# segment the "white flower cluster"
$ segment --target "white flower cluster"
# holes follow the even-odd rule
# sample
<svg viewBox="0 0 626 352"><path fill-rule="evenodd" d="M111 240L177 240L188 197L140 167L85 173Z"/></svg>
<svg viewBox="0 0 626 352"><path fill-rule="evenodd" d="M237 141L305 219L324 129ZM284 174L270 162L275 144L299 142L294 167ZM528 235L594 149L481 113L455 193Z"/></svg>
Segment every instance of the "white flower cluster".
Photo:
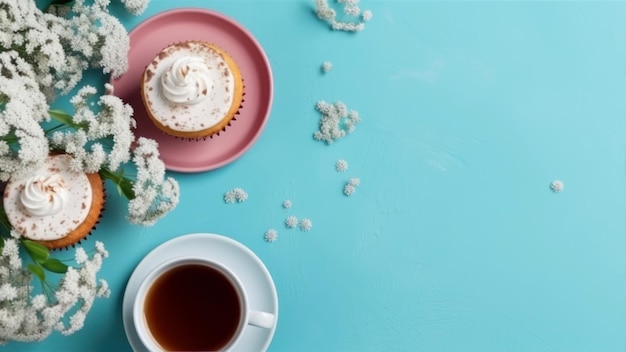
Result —
<svg viewBox="0 0 626 352"><path fill-rule="evenodd" d="M344 189L343 193L347 196L351 196L359 185L360 185L360 179L358 178L351 178L344 187Z"/></svg>
<svg viewBox="0 0 626 352"><path fill-rule="evenodd" d="M132 13L130 14L138 15L144 12L148 5L149 1L150 0L121 0L121 1L128 12Z"/></svg>
<svg viewBox="0 0 626 352"><path fill-rule="evenodd" d="M312 222L311 220L307 218L303 218L299 220L296 216L291 215L286 218L284 222L286 227L290 229L294 228L299 225L300 230L306 232L312 229Z"/></svg>
<svg viewBox="0 0 626 352"><path fill-rule="evenodd" d="M343 172L347 171L349 166L348 165L347 161L341 159L337 161L335 165L335 168L337 172Z"/></svg>
<svg viewBox="0 0 626 352"><path fill-rule="evenodd" d="M309 231L312 227L312 221L307 218L303 218L299 220L295 215L289 215L284 221L284 226L289 229L295 228L299 226L300 230L305 231ZM283 203L283 209L289 209L293 206L290 200L285 200Z"/></svg>
<svg viewBox="0 0 626 352"><path fill-rule="evenodd" d="M18 239L5 239L0 258L0 343L5 343L11 340L26 342L43 340L54 331L59 331L66 336L81 329L96 297L108 297L110 293L107 282L101 279L97 280L96 275L100 269L104 258L108 257L108 253L101 242L96 242L96 253L90 258L80 246L77 250L75 257L78 268L69 267L67 271L58 284L58 288L53 297L47 297L43 294L32 295L31 273L23 268L19 253Z"/></svg>
<svg viewBox="0 0 626 352"><path fill-rule="evenodd" d="M299 221L297 217L292 215L290 216L288 216L285 221L285 226L288 228L294 228L298 225Z"/></svg>
<svg viewBox="0 0 626 352"><path fill-rule="evenodd" d="M321 67L322 72L325 73L329 72L333 67L332 63L329 61L324 61Z"/></svg>
<svg viewBox="0 0 626 352"><path fill-rule="evenodd" d="M248 194L241 188L234 188L234 189L227 191L224 196L224 201L228 204L232 204L236 202L240 203L246 201L248 197Z"/></svg>
<svg viewBox="0 0 626 352"><path fill-rule="evenodd" d="M270 229L265 232L264 237L267 242L273 242L277 240L278 238L278 232L274 229Z"/></svg>
<svg viewBox="0 0 626 352"><path fill-rule="evenodd" d="M355 130L356 126L361 120L361 119L357 111L353 110L348 111L347 107L343 102L339 101L333 104L328 103L324 101L318 101L316 104L316 109L323 114L320 120L320 128L313 134L314 140L323 141L329 144L338 139L343 138L346 134L351 133Z"/></svg>
<svg viewBox="0 0 626 352"><path fill-rule="evenodd" d="M76 87L88 67L101 68L104 73L122 74L128 67L127 53L129 46L129 38L123 25L108 12L109 0L95 0L89 4L82 0L74 0L72 6L54 5L48 14L41 11L33 0L0 0L0 181L6 181L13 175L20 176L28 173L41 166L48 154L49 142L40 123L49 120L48 103L53 101L57 94L67 94ZM115 115L122 120L131 115L127 107L110 96L101 101L102 106L111 110L95 117L109 118ZM106 159L103 152L96 145L91 152L79 157L77 163L88 169ZM77 147L86 143L86 137L80 133L75 136L57 137L61 145L66 143ZM126 1L127 8L139 10L147 6L148 0ZM127 129L128 123L116 125L117 121L100 123L118 127L113 133L121 139L128 139L116 130ZM115 150L110 156L111 167L124 158ZM121 142L118 149L125 149ZM82 94L87 94L91 91L87 89ZM95 134L99 129L93 128ZM91 158L96 160L87 162Z"/></svg>
<svg viewBox="0 0 626 352"><path fill-rule="evenodd" d="M102 68L104 73L112 72L117 76L126 71L128 64L126 53L129 47L129 38L123 25L107 11L111 0L95 0L87 5L85 0L75 0L70 8L65 5L57 5L51 8L50 13L45 13L37 8L35 1L27 0L18 1L8 0L0 0L0 47L5 51L18 53L25 63L31 66L41 88L52 98L56 90L65 94L72 90L81 79L84 71L87 67ZM147 6L148 0L125 1L126 8L136 14Z"/></svg>
<svg viewBox="0 0 626 352"><path fill-rule="evenodd" d="M555 193L559 193L564 190L564 183L560 180L554 180L550 185L550 189Z"/></svg>
<svg viewBox="0 0 626 352"><path fill-rule="evenodd" d="M311 220L307 218L304 218L300 220L299 225L300 229L305 232L311 231L313 224Z"/></svg>
<svg viewBox="0 0 626 352"><path fill-rule="evenodd" d="M129 213L128 218L130 222L149 226L153 224L176 207L179 201L179 196L180 190L177 181L171 177L166 177L164 164L159 157L158 144L153 140L141 137L137 140L137 145L133 152L133 161L137 168L137 175L133 190L135 197L129 201Z"/></svg>
<svg viewBox="0 0 626 352"><path fill-rule="evenodd" d="M359 0L337 0L338 3L343 5L343 12L353 20L344 21L337 19L337 12L329 6L328 0L315 0L315 11L318 18L325 21L330 24L332 29L351 32L357 32L362 31L365 27L365 22L372 20L373 14L371 10L363 10L358 6Z"/></svg>
<svg viewBox="0 0 626 352"><path fill-rule="evenodd" d="M102 95L97 103L98 113L92 111L89 99L96 95L96 89L90 86L85 86L79 90L77 94L71 100L75 110L72 123L81 127L75 130L57 131L52 134L51 142L53 148L60 149L73 156L73 168L77 171L83 171L89 173L98 172L104 165L112 172L116 171L122 164L128 162L131 156L130 151L134 136L131 129L135 127L135 121L132 117L133 111L131 107L116 96L110 95ZM103 144L106 139L109 152L105 151ZM112 140L112 144L108 142Z"/></svg>

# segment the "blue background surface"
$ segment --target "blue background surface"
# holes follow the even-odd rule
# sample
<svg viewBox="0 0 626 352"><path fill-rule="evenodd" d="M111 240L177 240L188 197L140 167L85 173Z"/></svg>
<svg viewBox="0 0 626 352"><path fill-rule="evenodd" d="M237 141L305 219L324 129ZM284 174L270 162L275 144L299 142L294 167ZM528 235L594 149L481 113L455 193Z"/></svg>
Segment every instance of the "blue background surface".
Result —
<svg viewBox="0 0 626 352"><path fill-rule="evenodd" d="M125 285L134 267L151 249L176 236L196 232L222 233L247 245L265 262L276 283L280 307L278 327L269 351L588 351L609 352L626 350L626 172L626 2L441 2L361 1L361 8L373 10L374 17L360 34L333 32L313 15L313 1L153 1L142 17L121 16L129 30L151 15L175 7L203 7L222 12L247 27L264 47L273 68L275 91L273 109L265 131L252 149L233 163L216 171L196 174L175 174L183 189L179 207L153 228L129 226L124 219L126 202L110 196L104 222L86 244L101 239L111 253L100 274L112 287L112 297L96 301L83 329L69 338L56 334L40 344L11 343L3 349L14 351L130 351L123 329L121 306ZM353 134L329 146L311 139L320 118L313 105L321 99L331 102L341 100L361 114L363 121ZM313 229L307 233L281 225L288 214L313 219ZM238 186L250 194L246 203L224 205L223 192ZM359 177L362 183L351 198L341 193L349 177ZM268 228L278 229L279 241L269 244L262 237ZM351 166L346 174L334 171L336 160L345 158ZM550 192L549 183L560 178L566 186L561 194ZM319 71L323 61L331 61L335 68L325 75ZM280 207L286 198L295 204L288 212Z"/></svg>

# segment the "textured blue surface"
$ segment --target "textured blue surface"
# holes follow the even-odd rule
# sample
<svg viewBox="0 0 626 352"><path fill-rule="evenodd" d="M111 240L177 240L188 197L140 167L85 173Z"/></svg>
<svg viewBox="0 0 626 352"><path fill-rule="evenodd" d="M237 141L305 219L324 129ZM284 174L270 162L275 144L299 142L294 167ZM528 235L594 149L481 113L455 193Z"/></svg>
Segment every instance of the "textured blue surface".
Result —
<svg viewBox="0 0 626 352"><path fill-rule="evenodd" d="M130 29L152 14L177 6L198 6L222 12L249 28L265 49L275 74L275 97L271 117L261 138L241 159L219 170L197 174L175 174L183 187L180 206L153 228L132 227L123 220L125 203L110 196L104 223L91 238L104 241L111 254L101 273L112 287L112 298L96 302L83 330L67 338L56 334L40 344L9 344L5 349L13 351L129 351L120 315L124 287L135 265L154 247L173 237L192 232L212 232L227 235L247 245L265 262L277 286L280 305L279 325L269 351L600 351L624 351L626 347L626 173L626 2L423 2L361 1L362 9L372 9L374 17L358 35L331 31L312 14L312 1L153 1L142 17L123 16L122 21ZM313 105L319 100L343 101L364 118L355 133L329 147L310 138L320 119ZM309 233L284 228L283 221L290 214L313 219L314 227ZM240 186L250 194L248 202L228 206L221 200L225 191ZM360 177L362 184L351 198L341 192L349 177ZM264 231L276 227L281 237L271 245L262 240ZM565 191L555 195L548 186L556 178L564 181ZM351 164L348 173L336 173L334 163L342 158ZM323 76L319 69L323 60L333 62L334 69ZM288 211L280 207L284 199L292 200L294 207Z"/></svg>

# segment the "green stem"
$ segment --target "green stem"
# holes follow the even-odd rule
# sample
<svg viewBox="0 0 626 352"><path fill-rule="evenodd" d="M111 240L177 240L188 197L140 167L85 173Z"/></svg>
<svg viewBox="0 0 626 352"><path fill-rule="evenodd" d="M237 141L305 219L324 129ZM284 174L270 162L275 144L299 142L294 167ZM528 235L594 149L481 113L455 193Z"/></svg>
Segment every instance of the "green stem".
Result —
<svg viewBox="0 0 626 352"><path fill-rule="evenodd" d="M45 9L45 11L49 10L47 9L54 5L61 5L68 4L74 1L72 0L54 0L49 3L49 4Z"/></svg>
<svg viewBox="0 0 626 352"><path fill-rule="evenodd" d="M46 136L48 136L52 133L62 129L64 129L70 127L64 124L59 124L45 131Z"/></svg>
<svg viewBox="0 0 626 352"><path fill-rule="evenodd" d="M8 134L2 137L2 141L3 139L9 146L18 142L18 139L15 133L15 131L13 128Z"/></svg>
<svg viewBox="0 0 626 352"><path fill-rule="evenodd" d="M5 235L6 238L10 237L10 232L12 228L5 210L4 207L0 207L0 223L6 232L2 230L2 235Z"/></svg>
<svg viewBox="0 0 626 352"><path fill-rule="evenodd" d="M104 166L99 172L100 176L104 179L108 179L115 183L117 187L120 194L125 196L129 200L133 199L136 197L135 193L133 189L133 181L124 175L123 171L113 172Z"/></svg>
<svg viewBox="0 0 626 352"><path fill-rule="evenodd" d="M56 121L60 122L60 123L76 129L87 129L89 126L87 122L78 123L78 124L73 121L73 116L68 114L61 110L50 109L52 110L48 110L50 117Z"/></svg>

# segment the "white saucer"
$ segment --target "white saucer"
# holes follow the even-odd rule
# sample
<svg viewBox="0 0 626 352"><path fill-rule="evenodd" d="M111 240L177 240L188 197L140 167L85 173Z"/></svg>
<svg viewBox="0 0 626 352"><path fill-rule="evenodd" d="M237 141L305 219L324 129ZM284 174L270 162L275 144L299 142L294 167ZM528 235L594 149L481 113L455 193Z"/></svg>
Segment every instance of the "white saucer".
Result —
<svg viewBox="0 0 626 352"><path fill-rule="evenodd" d="M142 280L152 269L167 260L186 255L204 257L217 260L232 269L239 277L243 285L249 293L249 303L251 309L273 313L278 320L278 302L276 289L268 270L263 263L251 250L235 240L220 235L204 233L198 233L177 237L162 244L150 252L138 265L133 272L127 284L123 300L123 321L126 334L129 342L134 351L146 351L145 347L141 343L133 327L133 302L137 291ZM269 346L276 328L276 323L272 329L265 329L248 326L240 342L234 347L233 351L265 351Z"/></svg>

